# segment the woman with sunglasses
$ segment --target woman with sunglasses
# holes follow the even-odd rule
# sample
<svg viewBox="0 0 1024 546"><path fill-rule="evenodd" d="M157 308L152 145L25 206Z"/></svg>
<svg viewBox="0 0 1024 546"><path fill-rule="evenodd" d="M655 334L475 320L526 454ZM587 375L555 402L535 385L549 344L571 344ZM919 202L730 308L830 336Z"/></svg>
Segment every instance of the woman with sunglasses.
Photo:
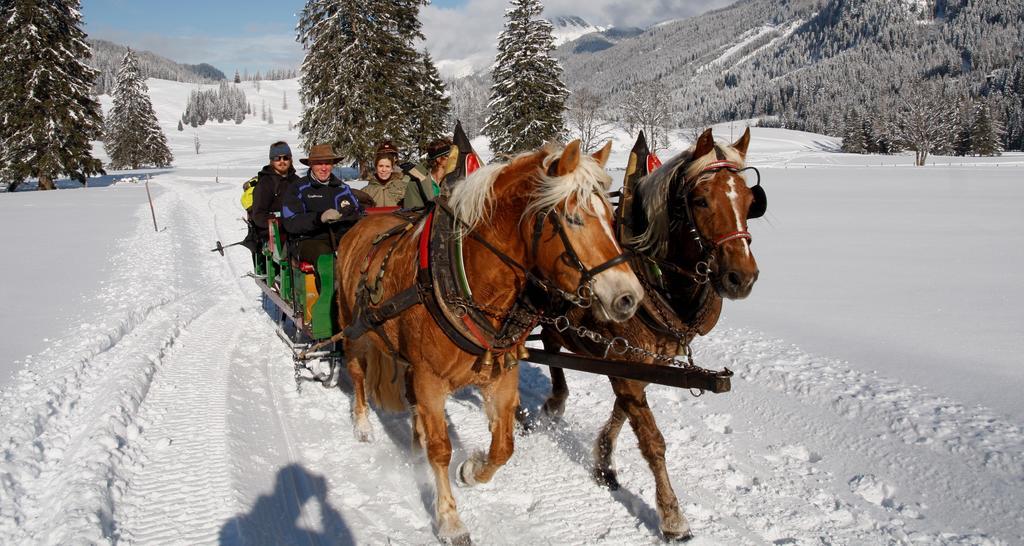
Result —
<svg viewBox="0 0 1024 546"><path fill-rule="evenodd" d="M266 241L268 237L268 222L270 218L281 212L283 203L285 190L290 184L299 180L292 163L292 156L291 151L287 143L279 140L271 145L269 154L270 163L262 168L258 175L258 181L253 193L253 204L251 210L251 217L260 238L260 242Z"/></svg>

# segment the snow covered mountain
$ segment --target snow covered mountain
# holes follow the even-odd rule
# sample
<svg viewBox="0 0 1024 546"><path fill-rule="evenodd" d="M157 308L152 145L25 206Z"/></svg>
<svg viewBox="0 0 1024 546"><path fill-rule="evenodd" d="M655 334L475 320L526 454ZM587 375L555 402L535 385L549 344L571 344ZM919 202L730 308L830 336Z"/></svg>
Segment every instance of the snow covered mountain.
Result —
<svg viewBox="0 0 1024 546"><path fill-rule="evenodd" d="M148 51L139 51L133 50L138 60L140 70L144 78L157 78L174 81L194 83L207 83L226 79L225 74L211 65L204 63L196 65L182 64ZM122 60L128 48L123 45L105 40L89 38L88 42L91 48L92 55L88 61L88 65L100 71L93 88L96 94L106 94L111 89Z"/></svg>
<svg viewBox="0 0 1024 546"><path fill-rule="evenodd" d="M566 15L549 18L548 20L552 25L553 29L552 33L555 39L554 43L556 47L564 43L572 41L582 36L595 32L600 32L610 27L593 25L589 23L581 17L572 15Z"/></svg>
<svg viewBox="0 0 1024 546"><path fill-rule="evenodd" d="M988 77L1005 78L1002 74L1023 66L1019 53L1024 47L1024 4L1018 2L951 0L794 0L782 3L771 0L749 0L697 16L652 26L641 34L618 41L598 41L583 48L571 42L556 50L565 70L564 81L572 88L586 87L603 94L614 105L639 83L652 82L669 91L684 125L758 116L778 116L786 125L834 135L849 110L869 105L880 111L895 108L898 93L922 80L945 84L949 96L1005 94L1006 90L985 88Z"/></svg>

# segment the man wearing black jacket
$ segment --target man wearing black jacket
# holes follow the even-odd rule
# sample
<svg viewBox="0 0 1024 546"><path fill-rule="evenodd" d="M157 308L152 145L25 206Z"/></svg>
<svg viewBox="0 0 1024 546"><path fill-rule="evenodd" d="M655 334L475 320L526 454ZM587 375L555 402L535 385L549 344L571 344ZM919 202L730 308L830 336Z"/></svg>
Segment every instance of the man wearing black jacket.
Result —
<svg viewBox="0 0 1024 546"><path fill-rule="evenodd" d="M268 220L282 210L285 190L293 183L300 180L292 164L292 154L287 142L279 141L272 144L270 148L270 163L259 172L256 186L253 192L253 203L250 211L251 219L254 224L261 242L268 240Z"/></svg>
<svg viewBox="0 0 1024 546"><path fill-rule="evenodd" d="M292 242L296 244L298 259L315 264L318 256L335 251L339 238L362 216L362 206L351 188L332 174L332 166L341 159L328 143L313 146L308 157L299 160L310 167L309 173L289 186L285 193L282 209L283 224Z"/></svg>

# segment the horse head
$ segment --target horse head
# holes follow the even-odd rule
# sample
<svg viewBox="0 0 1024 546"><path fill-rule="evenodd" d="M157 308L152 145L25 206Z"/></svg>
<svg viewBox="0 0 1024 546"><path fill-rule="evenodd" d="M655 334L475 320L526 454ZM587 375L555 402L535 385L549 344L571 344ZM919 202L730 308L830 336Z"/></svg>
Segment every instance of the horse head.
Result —
<svg viewBox="0 0 1024 546"><path fill-rule="evenodd" d="M452 204L460 216L472 215L474 210L494 209L491 228L511 254L522 253L524 267L551 285L566 299L581 306L591 306L600 320L625 321L634 314L645 292L628 264L628 257L616 240L612 226L612 208L606 194L612 180L603 167L610 154L611 142L593 156L581 153L578 139L561 150L544 149L518 156L496 173L489 199L469 199L468 193L452 192ZM517 231L515 240L508 236Z"/></svg>
<svg viewBox="0 0 1024 546"><path fill-rule="evenodd" d="M743 173L757 170L745 166L745 159L750 137L749 129L732 145L716 143L709 127L692 147L672 159L642 182L640 187L645 215L648 223L646 231L638 237L639 246L654 253L656 257L670 264L694 267L696 276L708 278L721 298L742 299L749 295L760 272L750 247L751 237L747 228L747 220L764 215L766 202L764 191L758 182L752 187L747 184Z"/></svg>

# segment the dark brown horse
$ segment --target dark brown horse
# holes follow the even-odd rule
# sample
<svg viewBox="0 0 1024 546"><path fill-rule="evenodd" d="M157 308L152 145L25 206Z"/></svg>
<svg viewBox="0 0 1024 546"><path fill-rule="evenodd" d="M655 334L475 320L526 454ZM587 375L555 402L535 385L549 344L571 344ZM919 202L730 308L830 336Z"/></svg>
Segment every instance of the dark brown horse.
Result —
<svg viewBox="0 0 1024 546"><path fill-rule="evenodd" d="M749 295L759 273L751 248L746 219L763 214L766 203L763 190L749 188L741 175L749 141L749 129L731 146L716 144L708 128L694 145L637 183L631 224L637 235L627 243L637 251L633 264L645 286L646 296L637 314L630 320L616 324L598 322L584 310L572 309L566 314L571 324L580 324L601 334L604 343L572 336L572 330L543 329L544 348L555 352L564 346L577 353L654 365L667 365L676 354L686 354L692 338L708 333L717 323L722 307L722 298L741 299ZM601 431L595 445L595 479L613 489L619 487L612 458L616 439L624 422L628 418L643 455L654 474L660 527L666 538L689 538L690 528L671 485L665 462L666 445L645 396L646 383L610 378L616 399L611 416ZM568 393L563 370L551 367L553 392L543 406L547 415L561 416ZM621 356L608 349L610 340L625 340L631 349Z"/></svg>
<svg viewBox="0 0 1024 546"><path fill-rule="evenodd" d="M487 483L513 452L514 415L518 404L518 362L522 340L494 337L480 341L481 351L473 351L442 327L446 315L439 318L437 308L448 308L457 321L475 313L486 322L468 328L498 332L508 320L519 320L524 336L535 323L529 312L513 311L530 281L579 304L584 299L598 317L619 322L633 316L644 291L626 262L612 230L612 209L605 195L611 180L603 167L610 152L610 144L592 157L580 153L578 140L561 151L541 150L517 156L510 163L486 166L454 186L449 199L440 198L434 214L403 230L403 219L393 216L371 216L361 221L341 239L338 250L339 314L343 324L351 324L415 285L424 265L435 260L435 241L420 235L449 210L456 235L446 239L438 246L460 241L466 291L472 295L423 301L435 296L420 294L420 301L365 335L344 342L354 389L353 423L360 440L370 439L367 391L389 410L402 407L401 386L412 405L414 435L424 448L435 476L437 535L446 542L469 543L469 532L460 520L448 476L452 451L444 411L447 396L470 384L480 388L493 437L488 454L476 453L458 467L457 476L465 484ZM368 308L366 293L372 288L379 306ZM380 279L376 287L366 279ZM350 273L364 271L362 278Z"/></svg>

